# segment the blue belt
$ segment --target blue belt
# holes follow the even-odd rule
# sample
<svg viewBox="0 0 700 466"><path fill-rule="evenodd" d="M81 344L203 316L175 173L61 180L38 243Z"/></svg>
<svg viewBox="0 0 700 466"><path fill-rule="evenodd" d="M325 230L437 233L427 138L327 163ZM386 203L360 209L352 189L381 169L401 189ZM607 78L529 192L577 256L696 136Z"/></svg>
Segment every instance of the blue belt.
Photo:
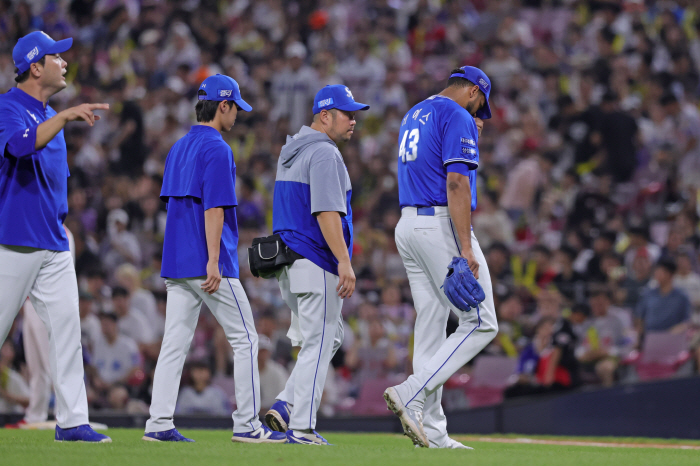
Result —
<svg viewBox="0 0 700 466"><path fill-rule="evenodd" d="M435 214L435 207L417 207L417 215L422 216L434 216Z"/></svg>

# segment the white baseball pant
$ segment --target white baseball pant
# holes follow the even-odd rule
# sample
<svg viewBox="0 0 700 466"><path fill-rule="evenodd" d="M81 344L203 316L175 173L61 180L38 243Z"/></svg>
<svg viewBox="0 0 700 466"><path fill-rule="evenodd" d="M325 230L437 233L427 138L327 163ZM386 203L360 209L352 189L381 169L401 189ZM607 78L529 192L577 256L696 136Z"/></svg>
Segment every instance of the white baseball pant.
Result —
<svg viewBox="0 0 700 466"><path fill-rule="evenodd" d="M472 231L471 239L472 248L479 266L479 282L487 296L475 311L464 312L451 305L441 288L447 273L447 267L453 258L461 255L461 244L453 226L447 207L435 207L435 214L431 216L418 215L415 207L404 207L395 231L396 244L406 268L417 314L414 337L413 375L396 388L402 401L409 407L423 412L424 429L432 447L444 447L447 441L446 419L441 406L442 386L453 374L481 351L496 336L498 328L491 281L486 260ZM446 339L446 325L450 309L459 317L459 326L455 333Z"/></svg>
<svg viewBox="0 0 700 466"><path fill-rule="evenodd" d="M74 265L69 251L59 252L26 247L6 246L0 245L0 341L4 341L19 310L28 296L39 317L47 328L49 343L49 365L56 395L56 417L58 425L63 429L88 424L88 408L85 388L78 303L78 288Z"/></svg>
<svg viewBox="0 0 700 466"><path fill-rule="evenodd" d="M30 390L29 405L26 409L24 420L28 423L45 422L48 418L48 409L51 392L51 385L49 355L49 339L47 330L30 301L28 299L23 306L23 342L25 357L30 378L29 382Z"/></svg>
<svg viewBox="0 0 700 466"><path fill-rule="evenodd" d="M339 282L338 276L326 271L307 259L300 259L276 272L282 297L293 312L292 324L288 334L294 346L301 346L296 363L283 391L278 395L277 399L288 402L292 407L290 416L289 429L296 430L314 429L330 362L333 356L342 343L343 331L341 310L343 301L338 295L336 288Z"/></svg>
<svg viewBox="0 0 700 466"><path fill-rule="evenodd" d="M258 416L260 400L258 361L258 338L249 301L239 279L223 278L217 291L211 295L200 289L205 277L198 278L166 279L167 298L165 332L154 376L150 418L146 424L146 432L159 432L174 429L173 415L175 410L183 367L196 327L202 303L206 304L222 327L233 350L235 390L237 409L232 415L234 425L233 433L251 432L262 426Z"/></svg>

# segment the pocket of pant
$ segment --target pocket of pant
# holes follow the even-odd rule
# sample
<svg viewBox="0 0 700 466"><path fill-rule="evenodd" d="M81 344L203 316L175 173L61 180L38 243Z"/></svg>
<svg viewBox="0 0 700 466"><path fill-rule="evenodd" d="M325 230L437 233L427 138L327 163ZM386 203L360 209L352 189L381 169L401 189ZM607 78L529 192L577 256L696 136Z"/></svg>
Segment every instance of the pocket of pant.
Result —
<svg viewBox="0 0 700 466"><path fill-rule="evenodd" d="M414 235L423 236L427 236L427 235L436 233L438 230L438 228L433 226L434 227L418 227L413 229L413 231Z"/></svg>
<svg viewBox="0 0 700 466"><path fill-rule="evenodd" d="M318 292L323 291L323 270L308 259L302 259L294 262L294 264L289 268L288 273L290 288L290 292L297 294L301 293Z"/></svg>

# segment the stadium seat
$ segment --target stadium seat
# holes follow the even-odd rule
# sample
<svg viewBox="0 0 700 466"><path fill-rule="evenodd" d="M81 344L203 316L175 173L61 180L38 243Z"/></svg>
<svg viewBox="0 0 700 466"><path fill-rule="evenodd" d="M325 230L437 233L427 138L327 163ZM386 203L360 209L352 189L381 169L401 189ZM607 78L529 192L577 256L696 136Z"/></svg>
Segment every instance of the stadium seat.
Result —
<svg viewBox="0 0 700 466"><path fill-rule="evenodd" d="M516 359L503 356L479 356L476 361L470 379L466 386L466 394L470 407L475 407L488 406L501 403L503 400L503 393L508 384L510 378L515 372L517 361Z"/></svg>
<svg viewBox="0 0 700 466"><path fill-rule="evenodd" d="M382 378L380 379L368 380L362 383L357 401L352 408L352 413L356 415L391 415L392 413L388 409L383 397L383 393L387 388L401 382L391 378Z"/></svg>
<svg viewBox="0 0 700 466"><path fill-rule="evenodd" d="M642 350L635 364L636 369L639 379L643 381L673 377L676 373L679 367L688 360L691 356L687 348L687 342L684 334L674 334L667 332L650 332L645 336Z"/></svg>

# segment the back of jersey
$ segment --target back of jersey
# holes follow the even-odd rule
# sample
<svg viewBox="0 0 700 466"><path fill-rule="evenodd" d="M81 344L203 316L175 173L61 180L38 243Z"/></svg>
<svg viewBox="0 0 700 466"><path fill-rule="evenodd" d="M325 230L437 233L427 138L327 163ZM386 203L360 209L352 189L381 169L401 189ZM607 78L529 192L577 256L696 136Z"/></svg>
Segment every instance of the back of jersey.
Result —
<svg viewBox="0 0 700 466"><path fill-rule="evenodd" d="M453 100L437 94L414 106L403 118L399 134L398 175L400 207L413 206L447 206L446 178L448 172L456 172L469 177L472 195L472 211L476 208L476 170L479 161L478 144L478 131L473 117Z"/></svg>

